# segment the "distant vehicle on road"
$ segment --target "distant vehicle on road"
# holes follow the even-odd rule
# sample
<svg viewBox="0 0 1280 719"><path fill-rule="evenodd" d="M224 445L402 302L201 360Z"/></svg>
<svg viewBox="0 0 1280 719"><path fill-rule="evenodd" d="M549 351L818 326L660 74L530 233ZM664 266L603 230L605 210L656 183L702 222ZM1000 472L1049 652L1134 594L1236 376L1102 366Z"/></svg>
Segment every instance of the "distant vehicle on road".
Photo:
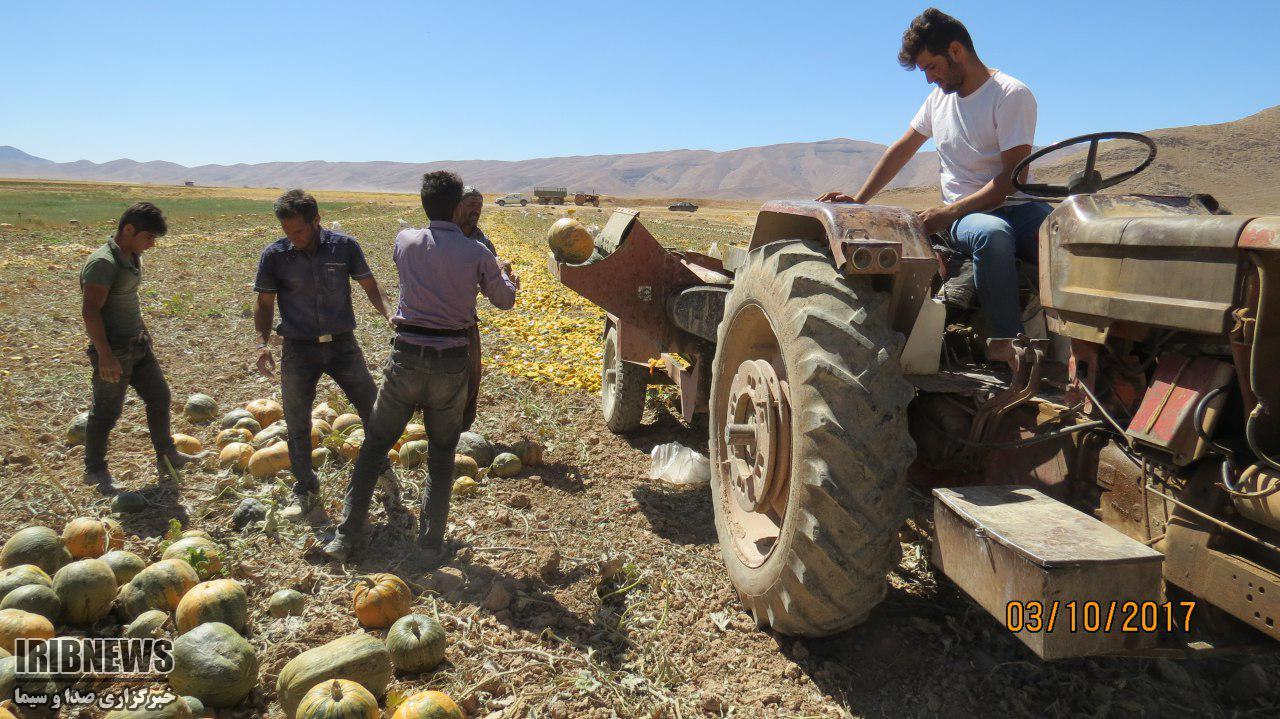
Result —
<svg viewBox="0 0 1280 719"><path fill-rule="evenodd" d="M680 211L695 212L698 208L698 206L690 202L685 201L681 201L670 205L668 209L671 211Z"/></svg>
<svg viewBox="0 0 1280 719"><path fill-rule="evenodd" d="M589 204L599 208L600 202L600 196L593 190L590 192L576 192L574 195L574 204L579 206Z"/></svg>
<svg viewBox="0 0 1280 719"><path fill-rule="evenodd" d="M532 192L539 204L545 205L549 204L560 205L565 203L568 195L568 189L563 187L535 187Z"/></svg>
<svg viewBox="0 0 1280 719"><path fill-rule="evenodd" d="M515 193L517 194L509 194L499 198L496 202L499 206L514 205L527 206L529 199L526 195Z"/></svg>

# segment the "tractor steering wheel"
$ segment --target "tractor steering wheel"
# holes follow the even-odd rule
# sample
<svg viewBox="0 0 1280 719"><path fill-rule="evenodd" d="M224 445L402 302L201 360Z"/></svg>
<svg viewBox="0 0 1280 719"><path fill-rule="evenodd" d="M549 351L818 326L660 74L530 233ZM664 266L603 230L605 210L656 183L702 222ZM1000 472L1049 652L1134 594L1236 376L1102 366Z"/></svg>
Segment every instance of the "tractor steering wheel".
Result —
<svg viewBox="0 0 1280 719"><path fill-rule="evenodd" d="M1012 173L1012 183L1016 189L1026 194L1038 197L1067 197L1071 195L1093 193L1120 183L1136 175L1146 169L1156 157L1156 144L1148 137L1139 133L1114 131L1088 134L1071 138L1043 148L1033 153L1017 164ZM1021 182L1019 178L1031 163L1051 153L1084 142L1089 143L1085 169L1072 175L1065 185ZM1141 164L1129 170L1105 178L1095 168L1099 142L1112 139L1127 140L1142 143L1148 147L1148 156Z"/></svg>

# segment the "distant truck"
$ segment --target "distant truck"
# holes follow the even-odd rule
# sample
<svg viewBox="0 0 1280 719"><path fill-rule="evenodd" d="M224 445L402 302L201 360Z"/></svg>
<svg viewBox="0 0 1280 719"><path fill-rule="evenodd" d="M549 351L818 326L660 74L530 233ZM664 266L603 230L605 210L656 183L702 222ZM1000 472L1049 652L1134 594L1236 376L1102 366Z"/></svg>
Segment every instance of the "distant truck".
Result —
<svg viewBox="0 0 1280 719"><path fill-rule="evenodd" d="M590 192L576 192L574 195L574 204L580 206L589 204L599 208L600 202L600 196L593 190Z"/></svg>
<svg viewBox="0 0 1280 719"><path fill-rule="evenodd" d="M563 187L559 188L549 187L537 187L533 189L533 194L539 204L546 205L550 204L559 205L564 204L568 195L568 189Z"/></svg>

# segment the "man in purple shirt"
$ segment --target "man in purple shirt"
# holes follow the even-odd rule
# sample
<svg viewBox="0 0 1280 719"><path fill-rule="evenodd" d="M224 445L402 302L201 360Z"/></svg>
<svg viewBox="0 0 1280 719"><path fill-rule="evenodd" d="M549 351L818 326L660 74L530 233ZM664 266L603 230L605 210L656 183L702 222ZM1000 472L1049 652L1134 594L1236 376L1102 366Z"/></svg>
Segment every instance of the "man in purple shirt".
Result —
<svg viewBox="0 0 1280 719"><path fill-rule="evenodd" d="M463 233L453 219L464 190L459 176L443 171L424 174L421 192L422 205L430 221L428 229L404 229L396 238L393 255L399 275L399 302L394 318L396 336L393 347L346 494L342 521L334 538L323 550L331 558L344 562L366 539L365 522L379 467L417 409L421 408L428 437L428 480L424 488L417 541L431 563L438 564L449 556L443 540L453 482L454 456L462 426L469 388L468 337L476 320L476 293L481 291L499 310L513 308L519 279L505 272L491 252Z"/></svg>

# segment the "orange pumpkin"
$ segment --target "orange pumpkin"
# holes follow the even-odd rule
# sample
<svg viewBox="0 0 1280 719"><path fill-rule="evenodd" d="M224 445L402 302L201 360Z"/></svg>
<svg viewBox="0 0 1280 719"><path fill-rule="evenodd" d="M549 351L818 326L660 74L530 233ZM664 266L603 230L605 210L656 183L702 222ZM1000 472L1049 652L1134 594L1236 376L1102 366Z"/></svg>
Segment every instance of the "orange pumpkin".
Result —
<svg viewBox="0 0 1280 719"><path fill-rule="evenodd" d="M318 684L309 690L302 699L295 715L296 719L379 719L381 715L376 697L357 682L338 678Z"/></svg>
<svg viewBox="0 0 1280 719"><path fill-rule="evenodd" d="M240 583L230 579L218 579L198 584L185 594L180 601L176 610L176 624L179 634L183 634L201 624L209 622L220 622L229 626L238 633L243 633L248 619L248 600L246 591Z"/></svg>
<svg viewBox="0 0 1280 719"><path fill-rule="evenodd" d="M351 413L348 413L337 416L332 423L332 428L334 432L346 433L352 428L363 424L358 414Z"/></svg>
<svg viewBox="0 0 1280 719"><path fill-rule="evenodd" d="M72 520L65 526L62 535L64 545L74 559L95 558L102 556L109 549L123 548L122 531L114 520L109 524L103 520L94 518L80 517Z"/></svg>
<svg viewBox="0 0 1280 719"><path fill-rule="evenodd" d="M261 479L271 476L290 467L291 465L287 444L283 441L265 448L260 449L253 453L248 461L247 468L249 472L254 478Z"/></svg>
<svg viewBox="0 0 1280 719"><path fill-rule="evenodd" d="M361 625L367 628L386 628L403 616L409 613L412 596L411 590L400 578L392 574L382 573L362 577L354 592L354 610Z"/></svg>
<svg viewBox="0 0 1280 719"><path fill-rule="evenodd" d="M250 444L244 442L236 441L223 446L219 455L219 467L225 469L232 469L243 472L248 469L255 450Z"/></svg>
<svg viewBox="0 0 1280 719"><path fill-rule="evenodd" d="M172 437L176 447L181 452L187 454L199 454L203 449L202 443L195 437L184 434L173 434Z"/></svg>
<svg viewBox="0 0 1280 719"><path fill-rule="evenodd" d="M393 447L394 449L399 450L401 446L409 442L426 439L427 436L425 426L420 424L408 424L402 434Z"/></svg>
<svg viewBox="0 0 1280 719"><path fill-rule="evenodd" d="M55 634L53 625L48 619L40 615L14 608L0 609L0 647L11 653L16 653L17 638L33 639L52 639Z"/></svg>
<svg viewBox="0 0 1280 719"><path fill-rule="evenodd" d="M526 438L515 443L511 448L511 452L520 458L522 464L527 467L540 466L543 462L544 447L536 440Z"/></svg>
<svg viewBox="0 0 1280 719"><path fill-rule="evenodd" d="M284 414L283 408L280 403L269 399L258 399L248 402L245 409L252 414L261 427L265 427L281 419Z"/></svg>
<svg viewBox="0 0 1280 719"><path fill-rule="evenodd" d="M448 695L438 691L428 690L413 695L404 700L397 708L391 719L464 719L464 715L460 707Z"/></svg>

